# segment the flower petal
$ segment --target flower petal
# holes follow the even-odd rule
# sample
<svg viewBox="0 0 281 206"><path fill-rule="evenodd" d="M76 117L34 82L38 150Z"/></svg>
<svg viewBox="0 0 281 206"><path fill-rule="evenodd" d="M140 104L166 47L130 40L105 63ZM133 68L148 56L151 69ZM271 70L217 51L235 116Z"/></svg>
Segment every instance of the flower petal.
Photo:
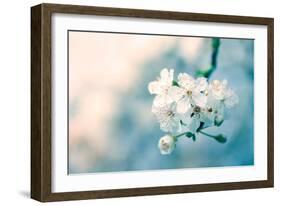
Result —
<svg viewBox="0 0 281 206"><path fill-rule="evenodd" d="M169 97L174 101L177 102L181 99L182 99L185 94L185 90L182 88L176 86L172 86L169 90L168 93Z"/></svg>
<svg viewBox="0 0 281 206"><path fill-rule="evenodd" d="M161 121L160 124L161 131L162 130L165 132L171 132L172 130L172 128L168 121Z"/></svg>
<svg viewBox="0 0 281 206"><path fill-rule="evenodd" d="M150 82L148 86L148 91L149 89L150 94L160 94L161 90L160 85L158 81L152 81L154 82Z"/></svg>
<svg viewBox="0 0 281 206"><path fill-rule="evenodd" d="M196 132L200 125L200 120L198 116L196 115L192 117L190 122L189 127L190 132L195 133L196 133Z"/></svg>
<svg viewBox="0 0 281 206"><path fill-rule="evenodd" d="M153 106L160 107L162 107L166 105L167 103L166 99L167 101L166 95L156 95L153 102Z"/></svg>
<svg viewBox="0 0 281 206"><path fill-rule="evenodd" d="M177 112L181 114L186 113L191 107L190 103L189 98L185 97L187 98L181 99L181 100L177 102Z"/></svg>
<svg viewBox="0 0 281 206"><path fill-rule="evenodd" d="M207 89L208 85L207 79L203 77L200 77L196 79L196 90L200 91L198 92L205 91Z"/></svg>
<svg viewBox="0 0 281 206"><path fill-rule="evenodd" d="M178 76L179 85L187 90L192 90L195 85L195 81L193 77L185 73L180 73Z"/></svg>
<svg viewBox="0 0 281 206"><path fill-rule="evenodd" d="M160 72L160 76L161 80L169 82L172 82L173 80L174 71L173 69L167 70L169 69L165 68Z"/></svg>
<svg viewBox="0 0 281 206"><path fill-rule="evenodd" d="M193 94L192 98L195 104L196 105L200 107L205 107L207 102L207 96L199 92L197 92Z"/></svg>
<svg viewBox="0 0 281 206"><path fill-rule="evenodd" d="M234 106L239 103L239 99L237 95L232 89L229 89L226 91L224 103L227 108L230 108Z"/></svg>

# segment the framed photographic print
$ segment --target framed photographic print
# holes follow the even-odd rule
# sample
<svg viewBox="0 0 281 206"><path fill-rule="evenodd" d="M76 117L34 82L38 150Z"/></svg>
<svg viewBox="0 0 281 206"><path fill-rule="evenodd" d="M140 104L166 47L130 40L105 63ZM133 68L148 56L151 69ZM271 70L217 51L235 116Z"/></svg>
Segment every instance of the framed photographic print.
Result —
<svg viewBox="0 0 281 206"><path fill-rule="evenodd" d="M269 18L174 12L50 4L41 4L31 8L31 185L31 197L42 202L68 200L147 195L273 187L273 148L273 101L273 19Z"/></svg>

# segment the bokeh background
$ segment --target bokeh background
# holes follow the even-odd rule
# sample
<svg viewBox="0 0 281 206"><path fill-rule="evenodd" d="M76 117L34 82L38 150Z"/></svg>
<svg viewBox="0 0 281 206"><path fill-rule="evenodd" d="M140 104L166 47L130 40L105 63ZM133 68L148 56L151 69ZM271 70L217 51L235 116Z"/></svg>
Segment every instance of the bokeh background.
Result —
<svg viewBox="0 0 281 206"><path fill-rule="evenodd" d="M164 67L174 68L176 75L182 71L194 75L198 69L207 68L210 64L212 48L211 43L211 38L183 37L148 35L126 34L88 32L70 31L69 36L69 159L69 174L146 170L210 167L254 165L254 140L253 136L254 128L253 122L254 112L253 96L254 92L254 62L254 40L240 39L221 39L216 69L209 79L227 79L230 85L239 96L239 104L228 112L226 121L219 127L205 129L210 133L215 134L222 133L228 137L227 143L221 144L205 136L198 135L196 142L186 138L180 138L174 152L169 155L161 155L157 146L159 138L164 135L151 111L153 98L147 90L148 83L156 78Z"/></svg>

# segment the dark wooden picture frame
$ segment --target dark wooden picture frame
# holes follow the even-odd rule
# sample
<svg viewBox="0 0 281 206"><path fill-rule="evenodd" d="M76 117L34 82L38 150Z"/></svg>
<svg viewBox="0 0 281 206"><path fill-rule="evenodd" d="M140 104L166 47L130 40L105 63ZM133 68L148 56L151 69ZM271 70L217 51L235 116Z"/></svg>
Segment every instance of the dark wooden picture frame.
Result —
<svg viewBox="0 0 281 206"><path fill-rule="evenodd" d="M274 95L273 47L274 27L274 21L272 18L250 17L191 13L127 9L84 6L48 4L41 4L31 8L31 198L44 202L53 201L73 200L130 196L149 195L211 191L243 189L273 187L274 181ZM267 82L268 80L267 95L268 108L267 139L268 144L267 151L267 180L210 184L206 184L175 186L169 186L141 188L88 191L53 193L51 189L52 170L51 153L51 124L52 120L51 109L51 97L52 99L51 87L51 16L55 13L63 13L85 15L91 15L112 16L161 19L209 22L234 23L256 25L263 25L267 26L267 52L268 56L267 63Z"/></svg>

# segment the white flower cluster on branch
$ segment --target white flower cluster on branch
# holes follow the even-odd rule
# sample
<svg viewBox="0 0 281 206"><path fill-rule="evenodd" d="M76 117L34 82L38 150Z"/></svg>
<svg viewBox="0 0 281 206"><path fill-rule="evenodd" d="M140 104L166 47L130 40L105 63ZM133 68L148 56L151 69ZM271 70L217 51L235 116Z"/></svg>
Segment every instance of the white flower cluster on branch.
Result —
<svg viewBox="0 0 281 206"><path fill-rule="evenodd" d="M234 106L239 103L239 99L235 92L229 87L226 80L221 81L217 80L214 80L210 82L204 77L194 78L186 73L180 73L175 81L174 78L174 70L165 68L160 73L160 77L155 81L149 83L148 88L149 92L155 95L152 107L152 111L155 115L160 125L161 130L168 133L168 134L161 138L158 144L161 154L169 154L173 151L177 138L184 135L195 139L195 135L199 132L215 139L220 142L224 142L222 135L215 136L207 134L200 130L212 126L220 126L224 120L225 110Z"/></svg>

